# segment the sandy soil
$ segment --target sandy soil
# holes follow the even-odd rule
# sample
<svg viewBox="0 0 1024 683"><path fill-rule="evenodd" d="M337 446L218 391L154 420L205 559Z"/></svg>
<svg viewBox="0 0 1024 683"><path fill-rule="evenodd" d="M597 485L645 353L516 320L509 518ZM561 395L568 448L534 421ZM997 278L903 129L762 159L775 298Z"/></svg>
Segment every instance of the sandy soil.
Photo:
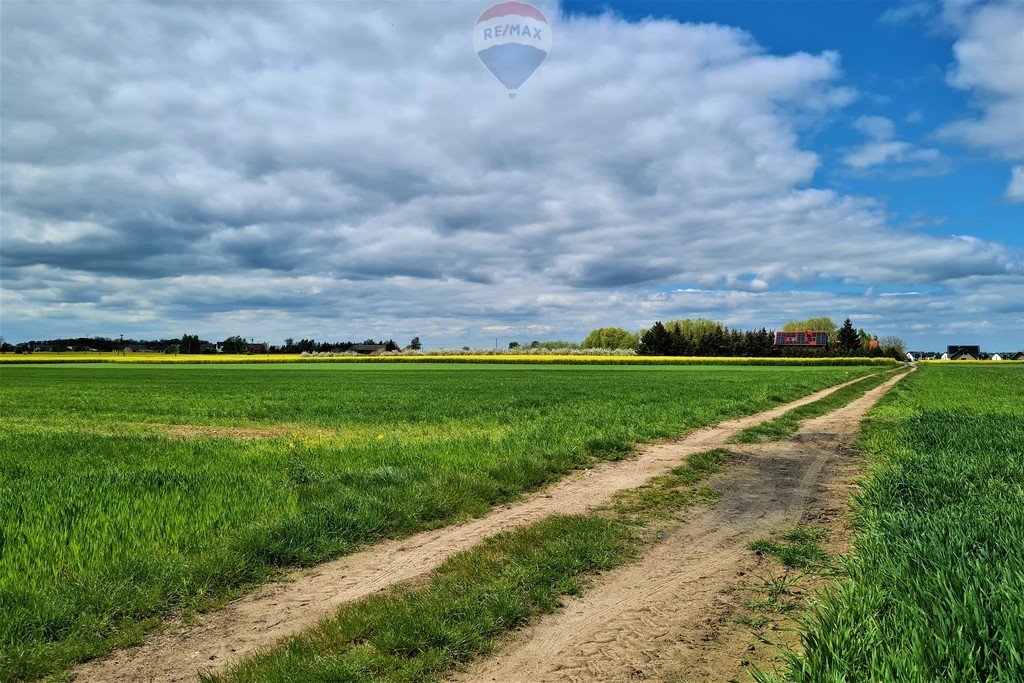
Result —
<svg viewBox="0 0 1024 683"><path fill-rule="evenodd" d="M145 681L156 683L196 680L200 672L215 672L255 651L272 645L279 639L309 627L335 612L339 606L404 582L422 578L451 555L476 545L480 539L558 514L578 514L610 501L615 492L641 485L651 477L665 474L686 455L726 445L740 430L772 419L791 409L827 396L847 382L759 414L727 421L691 433L676 441L651 445L630 459L605 463L567 477L560 482L517 503L497 508L485 516L462 524L424 532L396 541L388 541L332 562L294 573L287 582L268 584L214 612L195 617L191 624L172 623L141 646L115 651L110 656L81 665L74 670L74 681L111 683ZM671 588L682 575L702 584L704 575L725 576L720 566L732 566L740 560L751 520L760 531L784 518L771 510L789 505L789 494L775 492L774 488L744 490L746 480L760 480L760 466L735 468L737 491L729 491L710 519L694 519L694 527L682 532L678 543L665 543L640 565L653 572L662 563L679 570L646 585L648 595L713 595L700 585ZM623 641L641 653L652 650L658 620L663 618L657 611L636 613L636 618L653 628L623 632ZM817 475L806 475L800 458L767 468L777 483L794 477L802 483L795 489L802 496L811 488ZM598 608L595 618L608 620L641 596L625 597ZM557 665L562 640L541 636L542 650ZM516 681L539 680L510 669L495 670L493 675ZM541 675L537 662L528 671ZM723 515L734 520L723 526ZM660 584L668 593L656 592ZM604 591L593 594L597 601Z"/></svg>
<svg viewBox="0 0 1024 683"><path fill-rule="evenodd" d="M734 616L741 608L735 592L757 570L758 560L746 544L803 521L837 520L850 491L857 456L851 447L865 413L902 374L833 413L806 422L793 440L733 448L738 459L710 484L722 494L716 505L694 513L668 529L662 540L639 561L608 573L580 598L568 600L564 608L513 635L496 655L480 660L453 679L459 681L501 681L505 682L670 680L677 681L725 681L743 676L743 668L751 663L751 634L736 627Z"/></svg>

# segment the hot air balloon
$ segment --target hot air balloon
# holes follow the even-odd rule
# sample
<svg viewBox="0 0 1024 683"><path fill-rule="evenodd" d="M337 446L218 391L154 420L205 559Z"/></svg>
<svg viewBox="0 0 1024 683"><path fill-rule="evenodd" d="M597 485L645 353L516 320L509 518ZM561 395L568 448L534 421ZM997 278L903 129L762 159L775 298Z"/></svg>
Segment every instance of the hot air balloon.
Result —
<svg viewBox="0 0 1024 683"><path fill-rule="evenodd" d="M530 4L512 1L495 4L480 15L474 30L474 46L481 61L508 91L510 98L514 98L518 89L526 81L545 59L549 51L551 42L551 30L545 15Z"/></svg>

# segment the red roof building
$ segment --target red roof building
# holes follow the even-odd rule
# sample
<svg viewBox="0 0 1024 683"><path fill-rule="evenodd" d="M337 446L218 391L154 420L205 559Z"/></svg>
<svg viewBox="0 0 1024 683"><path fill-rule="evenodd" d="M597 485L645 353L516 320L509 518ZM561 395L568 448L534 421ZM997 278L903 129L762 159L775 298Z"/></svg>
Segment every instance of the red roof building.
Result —
<svg viewBox="0 0 1024 683"><path fill-rule="evenodd" d="M828 331L808 330L806 331L779 331L775 332L775 347L781 347L825 348L828 344Z"/></svg>

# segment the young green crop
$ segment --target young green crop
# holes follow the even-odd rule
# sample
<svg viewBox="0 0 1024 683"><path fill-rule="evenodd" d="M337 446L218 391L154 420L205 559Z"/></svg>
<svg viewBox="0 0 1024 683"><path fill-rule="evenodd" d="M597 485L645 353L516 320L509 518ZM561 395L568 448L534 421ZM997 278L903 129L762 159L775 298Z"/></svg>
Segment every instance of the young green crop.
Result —
<svg viewBox="0 0 1024 683"><path fill-rule="evenodd" d="M623 458L633 443L672 435L733 416L751 413L874 370L865 367L358 365L100 365L3 367L0 397L6 415L0 431L0 680L32 679L137 637L146 619L223 596L241 586L263 581L280 568L323 561L369 542L471 517L599 458Z"/></svg>
<svg viewBox="0 0 1024 683"><path fill-rule="evenodd" d="M790 655L789 679L800 681L1023 681L1024 677L1024 407L1024 367L969 365L926 365L896 385L866 420L862 448L873 460L870 474L857 498L855 553L844 569L846 578L815 601L802 635L803 655Z"/></svg>

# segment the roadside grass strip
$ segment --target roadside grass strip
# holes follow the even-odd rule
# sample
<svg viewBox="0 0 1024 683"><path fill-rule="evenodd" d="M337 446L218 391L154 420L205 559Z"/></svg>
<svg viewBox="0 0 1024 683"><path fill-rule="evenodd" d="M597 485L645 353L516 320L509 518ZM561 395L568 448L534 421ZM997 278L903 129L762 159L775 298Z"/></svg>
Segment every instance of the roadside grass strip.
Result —
<svg viewBox="0 0 1024 683"><path fill-rule="evenodd" d="M254 682L437 681L477 656L494 651L499 638L540 615L557 609L565 596L582 594L594 575L636 559L642 547L655 541L659 521L670 518L686 507L714 499L701 482L724 466L729 451L721 449L692 455L685 464L639 488L620 493L611 505L596 509L586 516L558 516L489 538L476 547L447 559L423 586L401 587L345 606L336 615L304 633L285 639L278 647L247 658L222 675L203 677L207 681L242 683Z"/></svg>
<svg viewBox="0 0 1024 683"><path fill-rule="evenodd" d="M841 567L841 578L813 602L802 627L801 652L787 652L789 669L784 679L803 682L836 681L1024 681L1024 401L1024 371L1018 367L929 365L897 384L865 420L861 448L874 462L856 498L854 553Z"/></svg>
<svg viewBox="0 0 1024 683"><path fill-rule="evenodd" d="M798 431L803 421L825 415L845 406L892 378L894 373L885 372L871 375L836 391L814 402L797 407L774 419L743 430L735 438L736 443L759 443L767 441L777 441L791 436Z"/></svg>

